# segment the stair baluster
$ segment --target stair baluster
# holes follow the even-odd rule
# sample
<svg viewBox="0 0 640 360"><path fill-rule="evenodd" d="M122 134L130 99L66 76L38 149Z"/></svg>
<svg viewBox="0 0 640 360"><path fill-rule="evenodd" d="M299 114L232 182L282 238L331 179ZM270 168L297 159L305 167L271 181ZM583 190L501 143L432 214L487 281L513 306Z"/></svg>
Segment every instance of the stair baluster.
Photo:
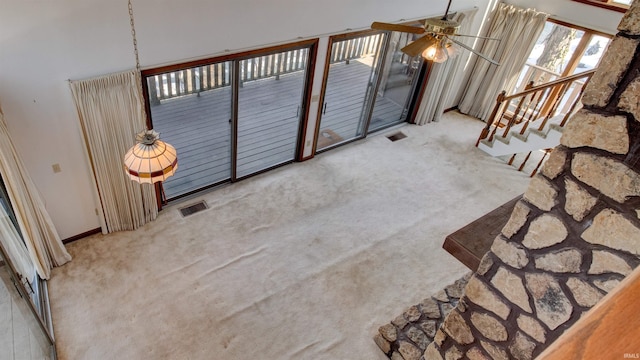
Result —
<svg viewBox="0 0 640 360"><path fill-rule="evenodd" d="M488 136L492 125L495 118L499 110L500 106L504 100L504 98L506 95L506 91L503 90L497 97L496 104L494 107L487 123L476 143L476 147L477 147L480 141ZM491 137L492 139L493 137L493 133ZM495 130L494 128L494 132L495 134Z"/></svg>
<svg viewBox="0 0 640 360"><path fill-rule="evenodd" d="M497 96L495 105L487 122L476 142L476 146L494 156L498 156L517 154L527 154L524 161L519 165L519 170L523 170L533 151L555 147L559 141L562 129L570 116L578 107L586 85L596 69L559 79L543 84L535 86L531 82L526 86L524 91L509 96L503 91ZM547 155L545 151L532 174L536 173ZM514 161L515 155L508 160L511 165ZM495 136L499 128L501 133Z"/></svg>

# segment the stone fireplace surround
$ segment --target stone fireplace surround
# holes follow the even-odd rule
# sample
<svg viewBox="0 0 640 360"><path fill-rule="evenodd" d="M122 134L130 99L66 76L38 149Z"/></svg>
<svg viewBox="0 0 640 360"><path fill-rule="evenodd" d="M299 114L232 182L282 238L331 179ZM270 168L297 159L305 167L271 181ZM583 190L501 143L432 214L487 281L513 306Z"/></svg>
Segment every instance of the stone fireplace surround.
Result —
<svg viewBox="0 0 640 360"><path fill-rule="evenodd" d="M587 311L615 287L640 264L640 0L635 0L619 25L617 34L603 58L598 70L587 87L582 100L584 108L574 115L565 130L559 146L555 149L539 175L533 178L522 200L516 204L510 219L483 259L476 273L470 277L460 299L445 296L462 285L458 282L431 299L449 300L449 313L428 341L416 341L424 338L416 335L415 324L428 318L430 299L410 308L389 324L382 326L374 341L392 360L489 359L533 359L570 327Z"/></svg>

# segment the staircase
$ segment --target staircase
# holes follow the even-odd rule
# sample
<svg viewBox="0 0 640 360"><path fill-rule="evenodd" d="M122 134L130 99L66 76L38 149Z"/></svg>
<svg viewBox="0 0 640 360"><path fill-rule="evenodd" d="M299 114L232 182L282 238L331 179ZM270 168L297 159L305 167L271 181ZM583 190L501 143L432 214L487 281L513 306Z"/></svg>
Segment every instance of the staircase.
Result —
<svg viewBox="0 0 640 360"><path fill-rule="evenodd" d="M495 136L493 140L483 139L477 145L478 148L495 157L552 148L558 145L564 128L560 125L565 115L553 116L541 130L529 127L524 134L520 134L523 125L519 124L511 128L506 137L500 136ZM536 125L535 121L531 124ZM537 122L543 121L538 119Z"/></svg>
<svg viewBox="0 0 640 360"><path fill-rule="evenodd" d="M580 99L586 85L596 69L588 71L535 86L531 83L521 92L507 96L504 91L498 95L494 108L476 143L477 147L494 157L512 155L509 161L510 166L518 154L525 154L525 159L520 166L519 171L524 168L532 153L541 150L551 149L559 144L563 129L570 117L581 107ZM547 151L530 175L535 174L546 157Z"/></svg>

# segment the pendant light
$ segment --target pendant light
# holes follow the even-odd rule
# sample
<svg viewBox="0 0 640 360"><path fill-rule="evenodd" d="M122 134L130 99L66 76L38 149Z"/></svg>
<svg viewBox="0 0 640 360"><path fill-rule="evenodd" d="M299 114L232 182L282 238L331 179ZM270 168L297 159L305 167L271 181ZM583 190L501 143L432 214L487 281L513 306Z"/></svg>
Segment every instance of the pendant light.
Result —
<svg viewBox="0 0 640 360"><path fill-rule="evenodd" d="M163 181L174 174L177 169L177 160L176 151L174 147L158 139L158 133L153 130L146 130L136 135L136 144L124 155L124 160L126 172L131 179L140 183L155 183L159 181Z"/></svg>
<svg viewBox="0 0 640 360"><path fill-rule="evenodd" d="M124 155L124 164L125 172L131 180L141 183L147 183L152 184L158 182L164 181L175 173L178 167L176 151L174 147L160 140L159 135L156 131L147 129L141 132L136 135L136 144ZM128 4L131 28L136 65L136 72L139 95L143 117L146 122L146 113L142 87L142 83L140 66L131 0L129 0Z"/></svg>

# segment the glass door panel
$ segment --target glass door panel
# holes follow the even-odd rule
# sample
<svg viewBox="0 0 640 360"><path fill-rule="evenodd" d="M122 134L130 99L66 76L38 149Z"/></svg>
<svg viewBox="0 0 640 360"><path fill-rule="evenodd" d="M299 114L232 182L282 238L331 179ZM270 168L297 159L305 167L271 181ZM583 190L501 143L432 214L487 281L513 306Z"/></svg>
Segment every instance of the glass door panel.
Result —
<svg viewBox="0 0 640 360"><path fill-rule="evenodd" d="M549 21L547 21L532 50L527 60L525 65L521 71L515 88L512 93L524 91L527 85L532 81L537 85L552 81L564 76L565 69L572 66L570 62L577 47L580 42L585 35L585 31L572 28Z"/></svg>
<svg viewBox="0 0 640 360"><path fill-rule="evenodd" d="M381 72L381 79L376 94L370 123L368 131L370 133L406 121L411 98L415 88L417 79L423 62L421 56L411 57L399 50L416 39L420 37L420 35L396 32L392 32L388 49L385 54L385 59L384 66Z"/></svg>
<svg viewBox="0 0 640 360"><path fill-rule="evenodd" d="M26 299L18 290L17 280L0 250L0 335L0 359L55 359L55 352L53 342L47 335L41 323L37 318Z"/></svg>
<svg viewBox="0 0 640 360"><path fill-rule="evenodd" d="M51 321L45 281L40 279L31 260L26 246L24 242L10 201L4 183L0 177L0 335L0 359L49 359L55 356L51 331Z"/></svg>
<svg viewBox="0 0 640 360"><path fill-rule="evenodd" d="M160 133L161 139L175 147L179 157L179 169L173 176L163 183L166 198L170 199L231 179L231 133L232 85L231 76L233 62L229 61L190 68L163 74L146 77L149 94L151 115L153 120L153 128Z"/></svg>
<svg viewBox="0 0 640 360"><path fill-rule="evenodd" d="M238 94L236 178L241 178L295 159L298 142L300 120L304 115L304 98L309 52L309 48L304 48L255 57L238 61L239 85Z"/></svg>
<svg viewBox="0 0 640 360"><path fill-rule="evenodd" d="M378 57L385 40L386 34L374 34L339 40L332 40L328 71L320 120L320 125L316 151L321 150L363 136L368 115L368 95L375 84L375 74L380 62Z"/></svg>

